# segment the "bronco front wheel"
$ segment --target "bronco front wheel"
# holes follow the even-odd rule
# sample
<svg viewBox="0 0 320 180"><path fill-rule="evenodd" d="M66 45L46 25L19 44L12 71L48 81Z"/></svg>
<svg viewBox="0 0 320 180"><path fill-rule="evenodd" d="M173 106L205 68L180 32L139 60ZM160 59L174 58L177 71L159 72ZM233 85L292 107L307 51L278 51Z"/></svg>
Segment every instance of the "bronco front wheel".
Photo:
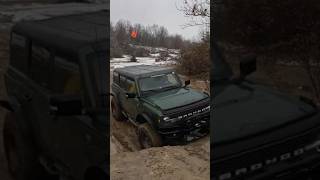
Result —
<svg viewBox="0 0 320 180"><path fill-rule="evenodd" d="M144 123L138 126L138 134L139 142L141 146L142 150L143 149L154 147L157 147L162 146L162 140L158 133L147 123Z"/></svg>

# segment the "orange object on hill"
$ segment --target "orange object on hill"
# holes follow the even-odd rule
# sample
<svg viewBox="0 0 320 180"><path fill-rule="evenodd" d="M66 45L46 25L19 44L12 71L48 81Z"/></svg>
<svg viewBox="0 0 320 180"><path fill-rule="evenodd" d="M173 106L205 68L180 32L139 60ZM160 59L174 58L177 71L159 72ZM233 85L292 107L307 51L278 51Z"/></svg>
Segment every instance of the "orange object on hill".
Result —
<svg viewBox="0 0 320 180"><path fill-rule="evenodd" d="M134 40L136 38L138 33L136 32L138 31L133 31L131 32L131 36Z"/></svg>

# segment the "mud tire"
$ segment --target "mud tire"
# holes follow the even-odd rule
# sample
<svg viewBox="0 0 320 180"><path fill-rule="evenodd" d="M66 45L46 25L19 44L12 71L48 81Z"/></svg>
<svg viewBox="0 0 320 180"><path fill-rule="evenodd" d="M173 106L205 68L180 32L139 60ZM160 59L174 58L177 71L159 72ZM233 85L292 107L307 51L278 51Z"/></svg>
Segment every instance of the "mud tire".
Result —
<svg viewBox="0 0 320 180"><path fill-rule="evenodd" d="M138 126L138 136L140 145L142 149L144 149L152 147L158 147L162 146L162 140L159 134L147 123L143 123Z"/></svg>
<svg viewBox="0 0 320 180"><path fill-rule="evenodd" d="M111 109L113 118L117 121L126 121L126 119L122 113L121 114L121 109L116 99L114 98L112 98L111 103Z"/></svg>

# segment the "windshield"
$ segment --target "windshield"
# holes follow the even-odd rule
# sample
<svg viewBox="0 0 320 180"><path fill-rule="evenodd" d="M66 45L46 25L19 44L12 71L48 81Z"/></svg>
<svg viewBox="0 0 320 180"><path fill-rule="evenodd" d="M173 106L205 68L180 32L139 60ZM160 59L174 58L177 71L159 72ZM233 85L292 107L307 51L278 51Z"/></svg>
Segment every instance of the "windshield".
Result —
<svg viewBox="0 0 320 180"><path fill-rule="evenodd" d="M143 93L155 91L160 91L169 89L174 88L181 87L181 83L180 80L177 75L173 72L172 73L156 75L140 79L139 82L140 91Z"/></svg>

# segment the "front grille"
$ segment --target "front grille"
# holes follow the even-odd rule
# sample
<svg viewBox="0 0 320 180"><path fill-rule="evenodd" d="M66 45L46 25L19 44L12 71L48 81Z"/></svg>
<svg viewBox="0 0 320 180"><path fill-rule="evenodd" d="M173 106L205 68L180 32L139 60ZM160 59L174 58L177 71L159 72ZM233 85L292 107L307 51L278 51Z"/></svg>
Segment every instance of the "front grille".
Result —
<svg viewBox="0 0 320 180"><path fill-rule="evenodd" d="M182 119L170 124L170 126L160 127L162 128L160 130L161 134L167 134L178 133L189 134L189 132L194 130L197 129L207 127L208 129L210 120L210 115L209 111L198 114L191 117L186 118L182 118ZM181 116L182 113L179 114L175 114L174 118L175 117ZM204 107L207 107L208 105L204 106L198 108L200 109Z"/></svg>

